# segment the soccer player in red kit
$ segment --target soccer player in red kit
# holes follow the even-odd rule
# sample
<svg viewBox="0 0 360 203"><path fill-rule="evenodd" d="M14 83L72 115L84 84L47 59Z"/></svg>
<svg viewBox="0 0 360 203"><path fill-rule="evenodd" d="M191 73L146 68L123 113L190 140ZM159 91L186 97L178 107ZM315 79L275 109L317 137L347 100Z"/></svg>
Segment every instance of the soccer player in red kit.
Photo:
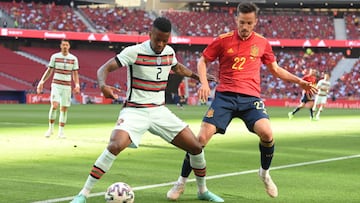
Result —
<svg viewBox="0 0 360 203"><path fill-rule="evenodd" d="M177 102L177 106L181 108L182 109L183 109L183 105L186 99L185 96L185 85L184 80L182 80L179 85L178 88L178 92L177 97L178 95Z"/></svg>
<svg viewBox="0 0 360 203"><path fill-rule="evenodd" d="M274 140L268 114L267 113L263 102L260 97L260 65L264 63L273 75L283 80L299 84L305 90L313 93L317 91L310 83L290 73L284 69L278 66L272 48L267 39L253 31L257 21L258 7L252 3L245 2L238 5L236 21L237 25L237 30L221 35L207 46L199 60L197 66L200 79L201 85L198 91L199 99L206 101L210 93L210 89L206 75L206 69L207 63L215 60L219 60L219 83L217 87L214 100L205 115L198 136L200 142L204 147L215 133L219 133L224 134L229 124L233 118L239 118L243 120L249 130L257 135L260 139L259 145L261 165L259 171L259 175L265 186L265 190L270 197L278 197L278 192L277 187L270 177L269 170L274 152ZM191 169L188 156L186 154L183 164L181 174L177 181L167 194L167 199L176 200L184 192L185 184L190 173Z"/></svg>
<svg viewBox="0 0 360 203"><path fill-rule="evenodd" d="M292 111L288 113L289 120L290 119L292 119L297 112L308 104L308 106L310 109L310 119L313 120L313 111L312 107L315 99L313 94L310 94L304 90L302 92L302 96L300 100L300 104ZM316 78L317 72L315 69L309 69L309 73L305 75L302 79L309 82L313 85L315 86L317 82L317 76Z"/></svg>

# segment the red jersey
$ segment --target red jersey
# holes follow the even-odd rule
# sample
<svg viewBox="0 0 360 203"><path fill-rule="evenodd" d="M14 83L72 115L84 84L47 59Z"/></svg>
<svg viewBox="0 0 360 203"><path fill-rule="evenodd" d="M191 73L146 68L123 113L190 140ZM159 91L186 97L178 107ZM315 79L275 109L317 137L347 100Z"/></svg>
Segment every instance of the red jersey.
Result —
<svg viewBox="0 0 360 203"><path fill-rule="evenodd" d="M181 96L185 96L185 84L183 81L179 84L178 89L178 95Z"/></svg>
<svg viewBox="0 0 360 203"><path fill-rule="evenodd" d="M310 82L314 85L316 85L317 82L316 81L317 77L316 79L316 76L309 74L308 74L304 76L303 75L302 79L308 82ZM302 90L302 93L307 95L308 99L310 100L314 100L314 97L315 95L306 94L308 93L304 90Z"/></svg>
<svg viewBox="0 0 360 203"><path fill-rule="evenodd" d="M237 30L221 35L210 44L206 48L203 52L204 58L208 61L213 61L218 59L220 64L219 71L219 83L216 90L220 92L231 92L240 93L253 96L260 97L260 72L261 64L269 64L275 62L275 57L271 46L266 38L254 32L251 35L248 39L243 40L239 37Z"/></svg>
<svg viewBox="0 0 360 203"><path fill-rule="evenodd" d="M308 82L310 82L314 85L316 85L316 76L314 76L310 74L309 75L305 75L302 79Z"/></svg>

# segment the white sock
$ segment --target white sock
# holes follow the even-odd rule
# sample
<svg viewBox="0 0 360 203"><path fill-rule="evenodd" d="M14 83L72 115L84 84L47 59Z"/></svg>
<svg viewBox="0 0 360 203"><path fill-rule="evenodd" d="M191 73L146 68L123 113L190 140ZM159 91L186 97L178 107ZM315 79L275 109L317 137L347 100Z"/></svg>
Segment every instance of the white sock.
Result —
<svg viewBox="0 0 360 203"><path fill-rule="evenodd" d="M265 177L269 175L269 170L266 170L261 167L260 166L260 171L259 172L260 176Z"/></svg>
<svg viewBox="0 0 360 203"><path fill-rule="evenodd" d="M63 112L65 111L60 111L59 122L60 123L66 124L67 120L67 111Z"/></svg>
<svg viewBox="0 0 360 203"><path fill-rule="evenodd" d="M59 130L58 134L63 134L64 132L64 127L63 126L59 126Z"/></svg>
<svg viewBox="0 0 360 203"><path fill-rule="evenodd" d="M190 164L193 169L193 170L200 169L205 169L206 172L206 163L205 158L203 150L200 154L194 155L189 154L190 158ZM203 193L207 191L209 189L207 189L205 176L197 176L194 170L195 177L196 175L196 180L198 188L199 193Z"/></svg>
<svg viewBox="0 0 360 203"><path fill-rule="evenodd" d="M105 149L101 155L99 156L94 165L99 168L106 173L111 167L113 163L116 158L116 156L114 155L106 149ZM94 176L89 175L85 183L83 188L80 192L79 194L81 194L87 197L90 193L91 190L94 186L100 179L103 174L98 178L99 179L92 177Z"/></svg>
<svg viewBox="0 0 360 203"><path fill-rule="evenodd" d="M54 129L55 120L57 116L57 111L58 110L54 109L53 108L51 105L48 116L49 120L49 128L52 132Z"/></svg>
<svg viewBox="0 0 360 203"><path fill-rule="evenodd" d="M54 123L50 123L49 121L49 130L53 131L54 129Z"/></svg>
<svg viewBox="0 0 360 203"><path fill-rule="evenodd" d="M179 177L177 181L178 183L185 184L187 182L188 178L186 177L179 176Z"/></svg>
<svg viewBox="0 0 360 203"><path fill-rule="evenodd" d="M85 195L83 196L88 197L90 193L90 190L83 188L79 193L79 195Z"/></svg>

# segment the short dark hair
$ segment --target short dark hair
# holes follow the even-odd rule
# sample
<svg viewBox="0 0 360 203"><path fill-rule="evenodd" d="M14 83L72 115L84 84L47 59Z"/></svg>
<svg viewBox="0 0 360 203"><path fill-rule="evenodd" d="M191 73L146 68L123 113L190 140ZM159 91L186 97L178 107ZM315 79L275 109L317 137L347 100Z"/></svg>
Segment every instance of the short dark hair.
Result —
<svg viewBox="0 0 360 203"><path fill-rule="evenodd" d="M159 30L163 32L171 32L171 23L167 18L163 17L159 17L155 19L153 23L153 27L158 29Z"/></svg>
<svg viewBox="0 0 360 203"><path fill-rule="evenodd" d="M66 39L62 39L61 42L68 42L70 45L70 40Z"/></svg>
<svg viewBox="0 0 360 203"><path fill-rule="evenodd" d="M243 3L239 3L237 7L237 15L239 15L241 13L250 13L255 12L255 15L258 16L259 8L254 3L248 2L241 2Z"/></svg>

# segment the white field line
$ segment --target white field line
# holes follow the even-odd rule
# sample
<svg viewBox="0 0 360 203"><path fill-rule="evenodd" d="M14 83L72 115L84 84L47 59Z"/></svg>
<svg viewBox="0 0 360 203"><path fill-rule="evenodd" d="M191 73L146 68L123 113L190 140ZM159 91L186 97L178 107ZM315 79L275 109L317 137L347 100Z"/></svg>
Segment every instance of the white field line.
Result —
<svg viewBox="0 0 360 203"><path fill-rule="evenodd" d="M337 161L356 158L360 158L360 154L356 155L354 155L341 157L326 159L314 161L298 163L280 166L271 167L271 170L277 170L287 168L297 167L301 166L318 164L323 163ZM234 176L253 173L257 173L259 169L253 169L255 170L250 170L239 172L230 173L211 176L207 176L207 180L212 179L224 178L225 177ZM135 187L132 188L134 191L154 188L166 186L171 186L176 182L167 182L169 183L164 183L151 185ZM69 197L66 197L54 199L32 202L33 203L52 203L56 202L69 201L73 199L73 196ZM101 196L105 194L105 192L100 192L98 193L93 193L88 196L90 197ZM190 179L186 182L195 182L195 179Z"/></svg>
<svg viewBox="0 0 360 203"><path fill-rule="evenodd" d="M9 125L7 126L16 125L22 125L27 126L32 125L39 126L43 125L45 126L44 124L34 123L20 122L0 122L0 125Z"/></svg>

